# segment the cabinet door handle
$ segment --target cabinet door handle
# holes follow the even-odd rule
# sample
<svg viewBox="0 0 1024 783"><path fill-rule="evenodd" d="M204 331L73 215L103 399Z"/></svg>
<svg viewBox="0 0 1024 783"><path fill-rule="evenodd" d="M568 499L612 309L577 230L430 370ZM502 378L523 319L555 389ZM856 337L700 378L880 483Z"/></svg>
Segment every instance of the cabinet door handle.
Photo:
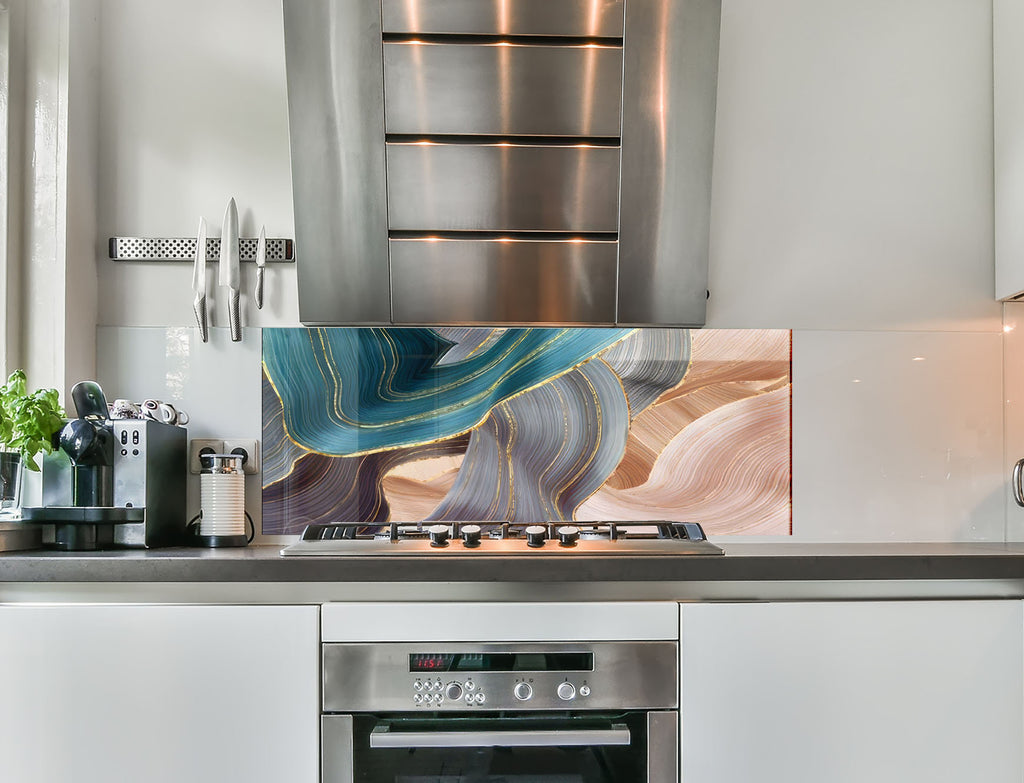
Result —
<svg viewBox="0 0 1024 783"><path fill-rule="evenodd" d="M1022 486L1022 474L1024 474L1024 459L1021 459L1014 465L1011 484L1014 498L1016 502L1019 506L1024 507L1024 486Z"/></svg>
<svg viewBox="0 0 1024 783"><path fill-rule="evenodd" d="M405 731L391 732L388 724L376 726L371 732L368 742L371 748L482 747L543 747L628 745L631 741L630 731L626 725L614 724L608 729L573 729L549 731L510 730L484 731Z"/></svg>

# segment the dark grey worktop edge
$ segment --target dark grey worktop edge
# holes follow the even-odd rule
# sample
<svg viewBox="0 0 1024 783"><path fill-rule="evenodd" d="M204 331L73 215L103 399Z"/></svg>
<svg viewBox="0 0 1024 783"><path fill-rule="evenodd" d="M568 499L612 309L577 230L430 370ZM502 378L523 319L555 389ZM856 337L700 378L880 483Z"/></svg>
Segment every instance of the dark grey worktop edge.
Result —
<svg viewBox="0 0 1024 783"><path fill-rule="evenodd" d="M991 580L1024 579L1024 544L979 543L945 544L724 544L725 556L675 557L577 557L518 556L493 558L477 555L461 557L351 557L343 558L279 557L280 545L228 550L175 549L81 553L46 551L13 552L0 555L0 583L95 582L505 582L755 582L787 580L833 581L882 580Z"/></svg>

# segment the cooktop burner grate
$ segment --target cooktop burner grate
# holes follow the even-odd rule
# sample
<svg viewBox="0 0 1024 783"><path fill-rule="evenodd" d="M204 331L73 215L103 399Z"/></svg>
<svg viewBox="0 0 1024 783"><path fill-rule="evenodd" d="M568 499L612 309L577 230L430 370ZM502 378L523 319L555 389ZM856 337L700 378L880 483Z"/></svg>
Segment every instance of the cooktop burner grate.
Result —
<svg viewBox="0 0 1024 783"><path fill-rule="evenodd" d="M449 556L534 554L547 556L558 555L721 555L722 550L708 541L700 524L695 522L554 522L527 524L488 521L392 523L381 526L368 526L362 523L309 524L298 542L282 549L281 554L286 556L415 555L445 555Z"/></svg>

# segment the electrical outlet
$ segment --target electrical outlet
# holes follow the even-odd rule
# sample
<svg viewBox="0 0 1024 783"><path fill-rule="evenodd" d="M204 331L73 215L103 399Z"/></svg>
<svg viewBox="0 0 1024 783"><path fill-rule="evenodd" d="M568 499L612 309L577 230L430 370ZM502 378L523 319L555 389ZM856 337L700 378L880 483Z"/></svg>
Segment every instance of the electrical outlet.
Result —
<svg viewBox="0 0 1024 783"><path fill-rule="evenodd" d="M211 439L197 439L190 440L189 449L189 471L193 474L199 474L201 470L200 453L224 453L225 443L223 440Z"/></svg>
<svg viewBox="0 0 1024 783"><path fill-rule="evenodd" d="M223 440L224 453L229 454L243 454L244 459L243 464L243 470L245 474L257 474L260 470L260 464L259 441L255 439L246 439L232 438Z"/></svg>

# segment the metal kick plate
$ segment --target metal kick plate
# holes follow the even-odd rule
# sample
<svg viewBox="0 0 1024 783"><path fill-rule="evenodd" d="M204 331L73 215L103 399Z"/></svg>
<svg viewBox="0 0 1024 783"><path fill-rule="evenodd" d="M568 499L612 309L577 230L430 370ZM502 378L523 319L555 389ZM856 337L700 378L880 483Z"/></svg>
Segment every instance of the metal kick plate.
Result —
<svg viewBox="0 0 1024 783"><path fill-rule="evenodd" d="M616 137L620 135L622 48L596 45L558 46L493 43L470 44L415 42L384 43L385 113L388 134L452 134Z"/></svg>

